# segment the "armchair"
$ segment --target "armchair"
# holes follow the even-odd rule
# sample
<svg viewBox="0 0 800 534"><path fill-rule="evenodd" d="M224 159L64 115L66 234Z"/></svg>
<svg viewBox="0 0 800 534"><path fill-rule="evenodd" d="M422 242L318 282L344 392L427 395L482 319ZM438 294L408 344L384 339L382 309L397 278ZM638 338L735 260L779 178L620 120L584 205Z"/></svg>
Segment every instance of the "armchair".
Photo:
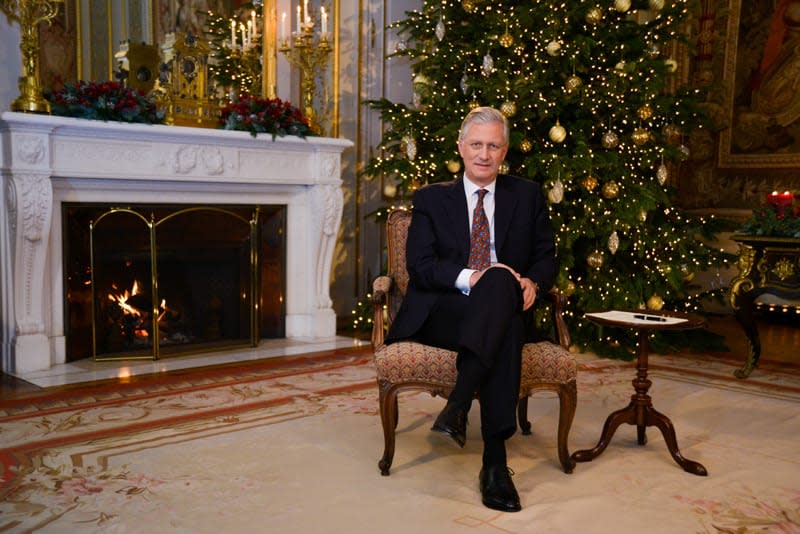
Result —
<svg viewBox="0 0 800 534"><path fill-rule="evenodd" d="M455 352L410 341L405 341L384 345L384 336L407 290L409 278L406 268L406 240L412 212L397 208L389 214L387 222L388 275L377 277L373 284L373 324L372 339L379 391L380 412L384 435L384 453L378 464L382 475L389 476L395 449L395 434L398 421L398 392L416 390L428 391L433 396L447 397L454 387L456 378ZM550 302L560 344L555 344L548 341L524 344L522 355L522 368L518 414L519 424L523 435L531 434L531 423L527 420L528 398L534 391L544 390L557 392L560 404L557 444L559 459L566 473L571 473L575 465L568 452L568 436L576 409L577 397L576 381L577 365L574 356L567 350L571 341L562 314L567 298L552 290L546 296Z"/></svg>

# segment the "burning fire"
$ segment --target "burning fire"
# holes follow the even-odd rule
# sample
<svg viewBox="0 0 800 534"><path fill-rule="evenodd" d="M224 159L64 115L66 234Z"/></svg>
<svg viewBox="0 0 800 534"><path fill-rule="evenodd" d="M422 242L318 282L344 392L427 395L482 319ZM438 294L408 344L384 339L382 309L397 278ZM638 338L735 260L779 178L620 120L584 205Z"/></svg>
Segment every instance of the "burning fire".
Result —
<svg viewBox="0 0 800 534"><path fill-rule="evenodd" d="M141 293L138 280L135 280L130 292L126 289L123 294L114 295L109 293L108 298L109 300L116 303L125 313L139 317L143 314L137 309L127 303L128 299L133 296ZM115 284L112 288L118 289Z"/></svg>
<svg viewBox="0 0 800 534"><path fill-rule="evenodd" d="M108 294L108 300L117 305L123 314L123 320L120 326L125 333L141 342L146 342L150 335L152 311L149 304L144 306L147 299L138 303L133 297L142 294L139 281L134 279L132 288L121 292L116 284L112 284L113 292ZM166 299L162 299L159 307L157 320L160 328L166 328L169 314L174 315L174 311L167 307Z"/></svg>

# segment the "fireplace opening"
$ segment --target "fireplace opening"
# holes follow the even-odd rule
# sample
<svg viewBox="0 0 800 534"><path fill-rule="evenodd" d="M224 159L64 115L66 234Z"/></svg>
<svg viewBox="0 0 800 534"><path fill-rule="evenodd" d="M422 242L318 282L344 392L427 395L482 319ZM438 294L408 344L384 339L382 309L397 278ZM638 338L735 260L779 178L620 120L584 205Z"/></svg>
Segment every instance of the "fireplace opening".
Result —
<svg viewBox="0 0 800 534"><path fill-rule="evenodd" d="M153 204L124 206L80 203L62 205L64 236L64 267L66 360L73 361L90 357L99 360L143 358L155 359L165 356L217 350L238 346L255 346L259 339L285 337L285 206L182 206Z"/></svg>

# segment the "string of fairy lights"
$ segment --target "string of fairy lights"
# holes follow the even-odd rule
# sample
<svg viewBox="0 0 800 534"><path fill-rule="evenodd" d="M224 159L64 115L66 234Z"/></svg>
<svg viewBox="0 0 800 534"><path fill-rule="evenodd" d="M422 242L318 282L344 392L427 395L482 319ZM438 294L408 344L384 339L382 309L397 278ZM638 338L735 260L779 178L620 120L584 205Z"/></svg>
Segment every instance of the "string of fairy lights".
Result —
<svg viewBox="0 0 800 534"><path fill-rule="evenodd" d="M691 291L691 282L697 272L721 267L727 259L721 251L706 246L696 238L713 226L708 219L692 219L673 207L671 180L690 152L685 142L691 129L702 127L702 93L690 87L673 88L680 61L670 55L675 43L685 43L689 0L573 0L554 2L547 0L426 0L421 8L389 27L401 39L393 54L411 59L413 99L406 103L377 100L370 103L387 125L378 155L367 164L367 175L384 178L386 198L395 205L407 205L418 186L457 177L463 170L456 148L457 129L468 110L480 105L496 106L509 120L512 133L502 171L540 181L546 194L556 233L560 267L556 286L570 297L569 317L572 336L586 347L612 341L598 336L598 327L580 318L585 310L613 307L696 310L703 296Z"/></svg>

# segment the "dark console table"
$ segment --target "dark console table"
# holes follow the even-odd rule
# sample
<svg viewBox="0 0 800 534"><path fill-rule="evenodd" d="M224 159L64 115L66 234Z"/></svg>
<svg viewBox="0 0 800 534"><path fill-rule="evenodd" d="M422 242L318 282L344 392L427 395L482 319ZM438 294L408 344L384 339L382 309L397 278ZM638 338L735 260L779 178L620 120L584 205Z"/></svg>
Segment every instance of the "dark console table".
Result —
<svg viewBox="0 0 800 534"><path fill-rule="evenodd" d="M769 237L740 234L735 234L730 238L739 244L738 266L739 274L731 283L729 291L729 300L737 321L743 327L748 343L748 355L743 367L735 371L734 375L739 378L747 378L759 362L761 347L754 312L754 301L760 295L766 293L789 299L800 298L800 239L784 237Z"/></svg>

